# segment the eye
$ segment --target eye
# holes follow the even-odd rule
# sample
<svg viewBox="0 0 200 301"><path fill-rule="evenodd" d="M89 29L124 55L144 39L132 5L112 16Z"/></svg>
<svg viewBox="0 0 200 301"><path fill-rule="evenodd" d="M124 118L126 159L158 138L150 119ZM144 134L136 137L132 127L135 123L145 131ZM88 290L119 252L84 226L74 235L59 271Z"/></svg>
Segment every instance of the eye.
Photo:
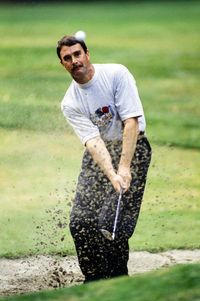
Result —
<svg viewBox="0 0 200 301"><path fill-rule="evenodd" d="M67 55L63 57L63 60L66 62L71 60L71 56Z"/></svg>
<svg viewBox="0 0 200 301"><path fill-rule="evenodd" d="M81 51L76 51L74 54L75 57L79 57L81 55Z"/></svg>

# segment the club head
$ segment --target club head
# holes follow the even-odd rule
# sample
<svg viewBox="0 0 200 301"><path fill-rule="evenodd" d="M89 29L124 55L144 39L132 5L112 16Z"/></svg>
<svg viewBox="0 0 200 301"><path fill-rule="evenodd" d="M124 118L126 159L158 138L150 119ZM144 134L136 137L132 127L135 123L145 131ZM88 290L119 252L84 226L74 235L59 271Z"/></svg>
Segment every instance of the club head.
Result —
<svg viewBox="0 0 200 301"><path fill-rule="evenodd" d="M109 232L109 231L104 229L100 229L100 231L105 238L111 241L115 240L114 239L114 237L113 233Z"/></svg>

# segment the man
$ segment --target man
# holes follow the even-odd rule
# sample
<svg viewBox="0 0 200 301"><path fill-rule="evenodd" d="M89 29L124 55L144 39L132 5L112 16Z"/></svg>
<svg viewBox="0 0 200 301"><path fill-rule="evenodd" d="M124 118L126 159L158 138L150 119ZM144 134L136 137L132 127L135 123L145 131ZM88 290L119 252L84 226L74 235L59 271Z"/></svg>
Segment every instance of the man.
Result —
<svg viewBox="0 0 200 301"><path fill-rule="evenodd" d="M151 157L151 148L145 134L145 117L134 79L125 66L117 64L91 64L89 51L84 41L71 36L65 36L57 44L57 54L61 63L70 74L73 80L64 97L61 107L64 115L86 148L83 158L81 171L78 180L77 188L70 219L70 230L74 240L80 267L85 278L85 282L93 280L109 278L122 275L128 275L127 265L129 254L128 240L133 234L137 221L143 196L147 173ZM122 202L115 240L109 240L103 236L99 228L99 221L102 211L106 214L105 208L112 208L118 197L121 190L123 190ZM108 213L107 219L111 218Z"/></svg>

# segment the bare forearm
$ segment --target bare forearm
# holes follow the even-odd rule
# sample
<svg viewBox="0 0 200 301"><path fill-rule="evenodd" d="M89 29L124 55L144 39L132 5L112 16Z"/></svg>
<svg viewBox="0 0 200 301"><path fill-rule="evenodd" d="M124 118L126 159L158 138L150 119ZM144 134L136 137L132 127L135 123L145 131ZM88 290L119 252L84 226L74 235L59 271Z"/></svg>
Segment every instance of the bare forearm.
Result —
<svg viewBox="0 0 200 301"><path fill-rule="evenodd" d="M118 168L118 174L122 177L125 184L125 190L128 190L130 186L131 180L131 172L130 167L131 163L136 147L138 132L138 124L137 119L132 118L125 120L123 135L122 151Z"/></svg>
<svg viewBox="0 0 200 301"><path fill-rule="evenodd" d="M104 141L100 138L102 137L96 137L94 138L89 140L86 144L86 146L88 150L92 156L95 162L99 165L102 170L106 175L109 179L115 174L114 167L113 169L111 158L109 153L106 147Z"/></svg>
<svg viewBox="0 0 200 301"><path fill-rule="evenodd" d="M113 167L111 158L109 153L104 142L101 138L102 137L96 137L87 141L86 146L88 150L92 156L95 162L97 163L104 173L108 178L112 184L116 191L120 192L121 187L123 187L123 180L121 176L117 174Z"/></svg>
<svg viewBox="0 0 200 301"><path fill-rule="evenodd" d="M137 141L138 131L138 123L136 119L132 118L125 121L125 122L123 134L123 140L122 151L119 166L119 168L130 168L131 163L135 150Z"/></svg>

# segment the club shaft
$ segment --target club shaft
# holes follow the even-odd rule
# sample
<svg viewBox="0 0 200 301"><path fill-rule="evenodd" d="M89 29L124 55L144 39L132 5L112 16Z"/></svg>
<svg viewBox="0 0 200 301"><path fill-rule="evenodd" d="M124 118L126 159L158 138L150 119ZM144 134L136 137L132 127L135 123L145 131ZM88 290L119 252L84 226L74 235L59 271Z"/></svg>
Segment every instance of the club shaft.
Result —
<svg viewBox="0 0 200 301"><path fill-rule="evenodd" d="M122 196L122 189L121 189L119 197L117 202L117 206L115 218L114 223L112 237L113 241L115 237L116 228L119 214L120 204Z"/></svg>

